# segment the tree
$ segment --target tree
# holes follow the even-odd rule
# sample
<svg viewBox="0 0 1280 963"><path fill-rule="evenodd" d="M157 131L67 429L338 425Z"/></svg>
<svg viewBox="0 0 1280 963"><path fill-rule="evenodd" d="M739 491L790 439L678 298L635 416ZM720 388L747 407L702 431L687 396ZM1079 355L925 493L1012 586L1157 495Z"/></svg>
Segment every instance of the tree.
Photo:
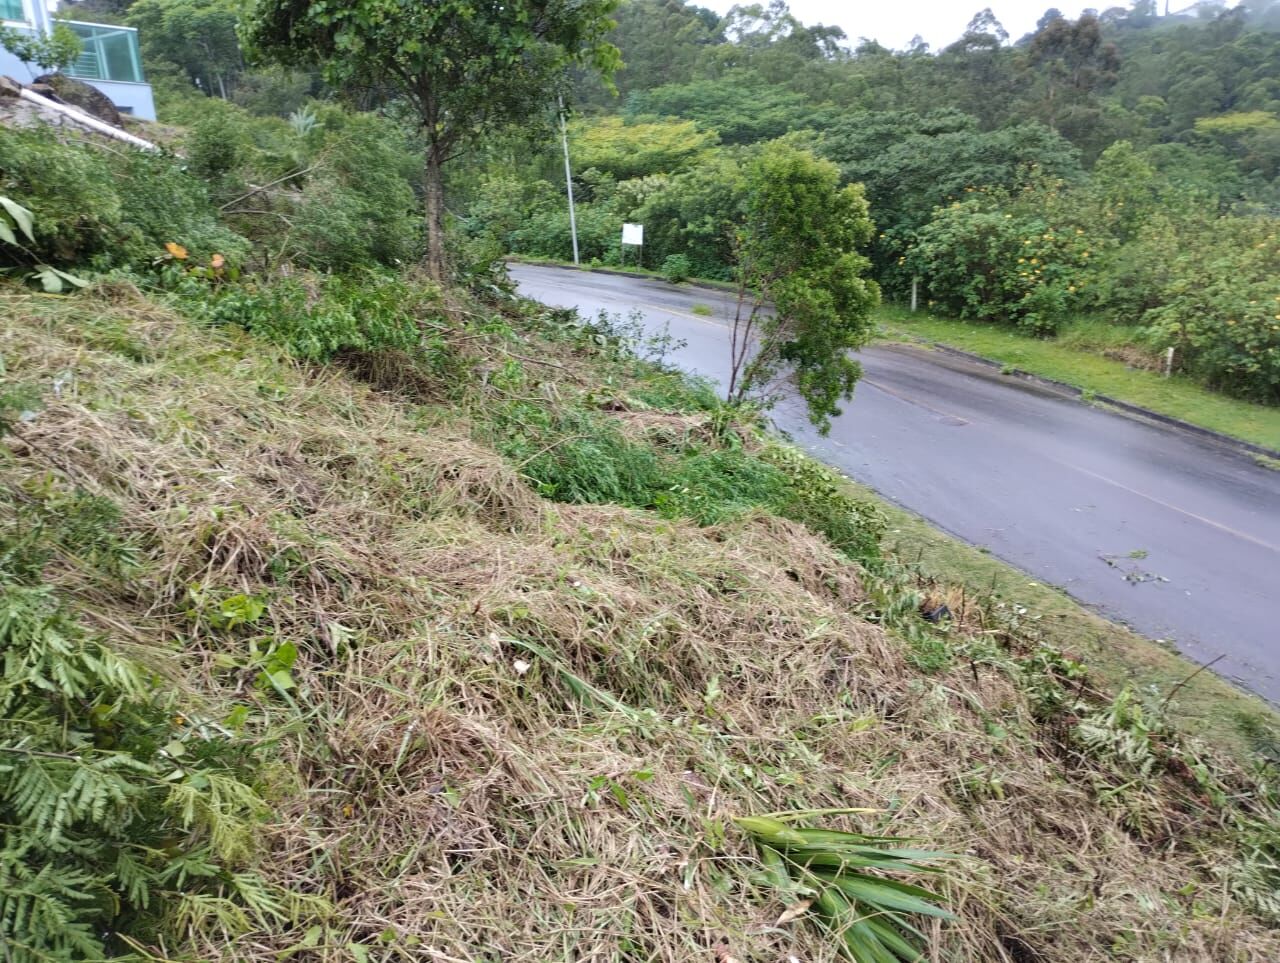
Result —
<svg viewBox="0 0 1280 963"><path fill-rule="evenodd" d="M862 183L875 215L879 231L872 254L879 270L879 281L895 291L910 285L910 275L897 268L898 260L939 206L970 195L978 188L991 185L1015 190L1033 178L1046 175L1074 179L1081 175L1078 152L1056 132L1038 124L1022 124L989 132L979 131L973 118L953 110L937 110L923 115L909 112L848 113L825 131L820 153L840 165L845 180Z"/></svg>
<svg viewBox="0 0 1280 963"><path fill-rule="evenodd" d="M56 23L49 35L24 33L0 25L0 46L28 66L33 63L45 70L63 70L70 66L83 53L83 45L78 36L63 23Z"/></svg>
<svg viewBox="0 0 1280 963"><path fill-rule="evenodd" d="M995 127L1002 119L1001 114L1007 114L1007 103L1015 88L1017 79L1010 68L1014 53L1006 46L1010 35L990 9L986 8L972 18L961 38L943 50L938 59L937 65L953 90L950 94L952 104L979 118L985 127Z"/></svg>
<svg viewBox="0 0 1280 963"><path fill-rule="evenodd" d="M237 23L241 6L238 0L137 0L128 10L125 20L138 30L143 53L148 61L163 60L180 67L194 83L208 94L228 99L236 77L243 71L244 62L237 35Z"/></svg>
<svg viewBox="0 0 1280 963"><path fill-rule="evenodd" d="M702 128L716 130L722 143L729 145L744 144L776 138L791 131L814 125L824 112L816 108L801 95L780 87L762 82L755 74L743 69L733 69L714 80L705 79L679 85L664 85L645 92L636 92L629 97L625 112L629 120L662 116L692 120Z"/></svg>
<svg viewBox="0 0 1280 963"><path fill-rule="evenodd" d="M627 52L616 82L623 98L632 90L646 90L663 84L684 83L693 79L696 63L707 46L724 42L719 26L719 16L708 10L685 4L682 0L634 0L619 6L616 18L619 24L609 39ZM611 106L611 99L600 104Z"/></svg>
<svg viewBox="0 0 1280 963"><path fill-rule="evenodd" d="M690 121L663 120L625 124L621 117L609 116L586 123L575 123L571 128L571 139L575 166L581 170L596 168L620 180L660 173L673 173L688 167L705 151L715 145L718 139L714 133L703 133Z"/></svg>
<svg viewBox="0 0 1280 963"><path fill-rule="evenodd" d="M842 400L850 397L862 369L847 353L867 342L873 329L869 312L879 301L879 286L863 276L871 264L857 249L870 240L874 229L861 185L839 186L839 167L783 140L766 145L746 170L746 217L737 239L737 308L732 333L729 401L740 402L755 393L772 402L780 377L791 376L814 424L825 433Z"/></svg>
<svg viewBox="0 0 1280 963"><path fill-rule="evenodd" d="M1072 107L1093 106L1093 97L1113 86L1118 77L1120 60L1116 45L1105 41L1098 18L1087 12L1073 23L1060 15L1042 18L1039 28L1031 38L1027 50L1028 67L1034 76L1036 109L1045 123L1062 131L1062 118Z"/></svg>
<svg viewBox="0 0 1280 963"><path fill-rule="evenodd" d="M587 65L608 76L620 63L619 51L604 39L614 23L609 17L618 0L584 0L571 4L540 0L439 0L430 4L393 0L359 0L340 4L302 0L259 0L245 27L245 35L258 50L287 64L323 63L330 80L336 84L366 84L390 89L407 101L420 123L425 141L424 186L428 238L427 269L433 279L445 278L443 164L494 130L544 115L569 65Z"/></svg>

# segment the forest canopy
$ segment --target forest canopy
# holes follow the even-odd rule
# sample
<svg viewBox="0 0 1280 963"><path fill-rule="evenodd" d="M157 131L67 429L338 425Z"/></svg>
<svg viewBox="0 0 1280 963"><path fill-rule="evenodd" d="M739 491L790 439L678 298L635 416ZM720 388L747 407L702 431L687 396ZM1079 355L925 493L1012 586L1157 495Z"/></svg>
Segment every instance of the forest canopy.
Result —
<svg viewBox="0 0 1280 963"><path fill-rule="evenodd" d="M1152 364L1173 346L1178 369L1226 392L1268 403L1280 402L1280 258L1275 219L1280 209L1280 3L1199 6L1187 13L1161 16L1150 1L1085 13L1073 20L1050 8L1030 35L1012 39L989 9L975 13L962 37L937 51L918 41L899 51L847 36L839 27L803 24L782 2L736 7L725 17L680 0L629 0L619 7L612 39L624 58L612 88L584 72L575 82L570 130L581 249L586 260L617 264L622 221L646 224L645 265L658 270L672 258L704 278L733 277L732 240L746 218L741 175L767 143L784 137L839 165L844 184L863 183L876 230L868 252L886 296L904 298L914 283L936 311L1049 336L1078 317L1099 318ZM559 145L549 138L540 152L514 142L492 144L486 160L455 177L454 189L467 213L464 234L478 250L568 259L570 242Z"/></svg>

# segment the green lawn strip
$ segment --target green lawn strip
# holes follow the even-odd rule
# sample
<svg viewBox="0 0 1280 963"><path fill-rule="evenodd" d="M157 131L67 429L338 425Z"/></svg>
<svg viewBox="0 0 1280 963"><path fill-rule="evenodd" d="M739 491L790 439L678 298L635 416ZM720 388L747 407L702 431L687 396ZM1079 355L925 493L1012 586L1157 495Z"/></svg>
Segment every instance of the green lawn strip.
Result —
<svg viewBox="0 0 1280 963"><path fill-rule="evenodd" d="M889 529L882 543L885 551L940 581L964 588L966 594L976 598L993 598L1028 608L1028 616L1038 616L1044 640L1084 663L1108 688L1117 689L1128 683L1140 691L1154 689L1163 698L1186 679L1170 701L1170 717L1179 728L1239 758L1262 752L1273 756L1280 752L1280 714L1260 698L1241 691L1209 670L1203 671L1171 649L1092 613L1058 588L1046 584L982 551L942 532L922 518L883 499L871 489L850 481L857 494L878 503L889 516Z"/></svg>
<svg viewBox="0 0 1280 963"><path fill-rule="evenodd" d="M1273 450L1280 450L1280 409L1248 403L1216 394L1184 378L1165 378L1157 373L1129 368L1122 362L1087 351L1074 349L1055 342L1030 338L1014 332L992 326L939 318L922 312L914 314L899 307L884 306L879 309L879 320L888 339L920 338L968 351L1041 377L1066 383L1091 393L1105 395Z"/></svg>

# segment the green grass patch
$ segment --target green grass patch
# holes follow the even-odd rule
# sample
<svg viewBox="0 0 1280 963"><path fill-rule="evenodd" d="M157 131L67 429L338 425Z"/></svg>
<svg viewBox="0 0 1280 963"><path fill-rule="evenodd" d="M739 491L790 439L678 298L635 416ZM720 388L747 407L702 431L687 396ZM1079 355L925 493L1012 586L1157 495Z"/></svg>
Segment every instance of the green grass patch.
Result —
<svg viewBox="0 0 1280 963"><path fill-rule="evenodd" d="M544 405L519 400L495 408L480 435L512 461L542 496L555 501L578 504L615 504L654 511L670 519L690 519L703 526L721 524L753 511L770 512L806 525L852 559L875 559L883 518L863 499L853 498L841 489L837 474L789 446L771 442L757 451L747 450L735 432L717 433L713 419L673 437L666 429L641 438L627 434L616 419L581 406L566 406L555 412ZM667 411L701 412L696 384L682 408ZM661 385L667 377L660 373L655 376Z"/></svg>
<svg viewBox="0 0 1280 963"><path fill-rule="evenodd" d="M708 305L700 303L696 303L690 309L693 314L701 316L711 316L713 313L713 309Z"/></svg>
<svg viewBox="0 0 1280 963"><path fill-rule="evenodd" d="M1125 362L1098 354L1103 350L1119 351L1132 346L1133 330L1086 320L1066 328L1057 340L1036 339L994 326L940 318L894 306L880 307L878 316L887 339L921 338L975 353L1001 364L1004 370L1020 369L1035 375L1070 384L1095 395L1105 395L1267 448L1280 449L1280 409L1227 398L1182 377L1165 378L1157 372L1138 369Z"/></svg>

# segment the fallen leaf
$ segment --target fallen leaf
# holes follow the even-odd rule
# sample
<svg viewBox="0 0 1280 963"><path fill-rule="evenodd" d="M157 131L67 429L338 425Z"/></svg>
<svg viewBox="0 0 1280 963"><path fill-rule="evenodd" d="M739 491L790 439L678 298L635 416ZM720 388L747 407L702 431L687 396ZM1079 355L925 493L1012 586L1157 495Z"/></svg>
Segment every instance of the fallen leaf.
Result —
<svg viewBox="0 0 1280 963"><path fill-rule="evenodd" d="M219 254L214 254L211 259L211 267L215 270L221 270L225 264L225 259L223 255Z"/></svg>
<svg viewBox="0 0 1280 963"><path fill-rule="evenodd" d="M180 245L174 242L167 242L164 247L170 255L177 260L186 260L189 255L187 249Z"/></svg>
<svg viewBox="0 0 1280 963"><path fill-rule="evenodd" d="M531 667L531 663L520 659L518 659L513 662L513 667L518 675L521 676L525 675Z"/></svg>
<svg viewBox="0 0 1280 963"><path fill-rule="evenodd" d="M775 926L781 926L793 921L802 916L807 912L814 901L810 898L799 901L786 909L776 921Z"/></svg>

